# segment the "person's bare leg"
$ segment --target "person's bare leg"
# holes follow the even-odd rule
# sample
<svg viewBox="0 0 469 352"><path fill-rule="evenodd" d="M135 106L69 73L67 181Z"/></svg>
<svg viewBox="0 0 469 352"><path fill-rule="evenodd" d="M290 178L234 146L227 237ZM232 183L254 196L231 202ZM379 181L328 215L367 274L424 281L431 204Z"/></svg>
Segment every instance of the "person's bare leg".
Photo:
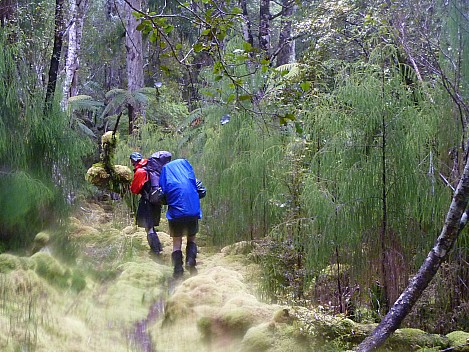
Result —
<svg viewBox="0 0 469 352"><path fill-rule="evenodd" d="M177 250L181 250L182 248L182 236L178 237L172 237L173 241L173 252Z"/></svg>

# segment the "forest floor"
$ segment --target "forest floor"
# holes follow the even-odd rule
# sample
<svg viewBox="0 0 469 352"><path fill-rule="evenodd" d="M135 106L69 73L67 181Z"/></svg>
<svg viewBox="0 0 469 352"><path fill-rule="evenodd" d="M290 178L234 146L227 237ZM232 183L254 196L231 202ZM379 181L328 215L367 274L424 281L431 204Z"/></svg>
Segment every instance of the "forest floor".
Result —
<svg viewBox="0 0 469 352"><path fill-rule="evenodd" d="M360 326L342 317L331 317L316 311L264 302L258 289L260 271L258 265L248 258L249 245L240 243L218 250L204 246L204 231L198 236L198 275L191 276L186 271L183 278L174 282L172 278L171 254L172 248L171 238L165 233L165 220L160 227L159 236L164 248L159 258L150 252L144 230L135 226L126 209L109 203L84 203L71 218L71 229L66 242L52 234L39 233L29 255L0 254L0 351L60 351L75 352L88 351L197 352L322 351L344 351L358 343L373 326ZM400 347L393 347L394 351L419 350L419 346L428 345L446 348L450 346L448 338L421 333L417 338L418 344L408 341ZM67 260L66 252L72 253Z"/></svg>

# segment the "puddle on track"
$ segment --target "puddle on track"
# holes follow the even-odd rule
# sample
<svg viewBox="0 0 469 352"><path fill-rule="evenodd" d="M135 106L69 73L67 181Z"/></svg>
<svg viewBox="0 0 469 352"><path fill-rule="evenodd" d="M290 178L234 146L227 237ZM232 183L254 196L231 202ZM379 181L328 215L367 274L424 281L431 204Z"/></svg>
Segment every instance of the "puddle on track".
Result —
<svg viewBox="0 0 469 352"><path fill-rule="evenodd" d="M134 324L132 331L128 335L128 339L130 347L130 350L134 351L145 352L156 352L156 346L154 346L150 335L148 331L148 326L156 321L164 315L165 306L167 297L162 297L152 304L150 308L146 318L139 321ZM168 295L171 295L179 281L171 279L167 284L167 288Z"/></svg>

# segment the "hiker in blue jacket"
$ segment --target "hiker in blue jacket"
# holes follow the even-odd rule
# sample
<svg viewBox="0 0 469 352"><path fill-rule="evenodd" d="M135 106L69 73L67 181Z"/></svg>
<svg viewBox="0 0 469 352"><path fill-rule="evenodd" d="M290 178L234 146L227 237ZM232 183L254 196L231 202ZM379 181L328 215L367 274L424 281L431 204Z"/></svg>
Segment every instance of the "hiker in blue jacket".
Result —
<svg viewBox="0 0 469 352"><path fill-rule="evenodd" d="M163 166L160 177L159 182L161 190L168 208L166 215L169 226L169 233L173 240L173 245L172 260L174 267L173 277L178 278L182 276L184 271L183 266L182 241L183 236L187 236L185 265L191 274L197 273L196 267L197 245L196 247L195 237L198 231L198 220L202 218L202 213L200 205L200 198L204 197L206 192L201 182L196 179L192 166L186 159L176 159Z"/></svg>

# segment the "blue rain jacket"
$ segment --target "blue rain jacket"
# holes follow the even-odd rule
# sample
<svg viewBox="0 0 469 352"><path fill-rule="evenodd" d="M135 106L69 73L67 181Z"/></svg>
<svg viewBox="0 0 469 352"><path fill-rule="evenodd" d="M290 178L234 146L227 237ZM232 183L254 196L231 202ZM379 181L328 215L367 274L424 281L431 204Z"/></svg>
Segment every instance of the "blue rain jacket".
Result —
<svg viewBox="0 0 469 352"><path fill-rule="evenodd" d="M202 219L202 214L199 197L197 190L196 179L192 166L186 159L176 159L163 166L159 180L160 186L165 197L168 208L166 215L167 219L173 221L181 221L198 219Z"/></svg>

